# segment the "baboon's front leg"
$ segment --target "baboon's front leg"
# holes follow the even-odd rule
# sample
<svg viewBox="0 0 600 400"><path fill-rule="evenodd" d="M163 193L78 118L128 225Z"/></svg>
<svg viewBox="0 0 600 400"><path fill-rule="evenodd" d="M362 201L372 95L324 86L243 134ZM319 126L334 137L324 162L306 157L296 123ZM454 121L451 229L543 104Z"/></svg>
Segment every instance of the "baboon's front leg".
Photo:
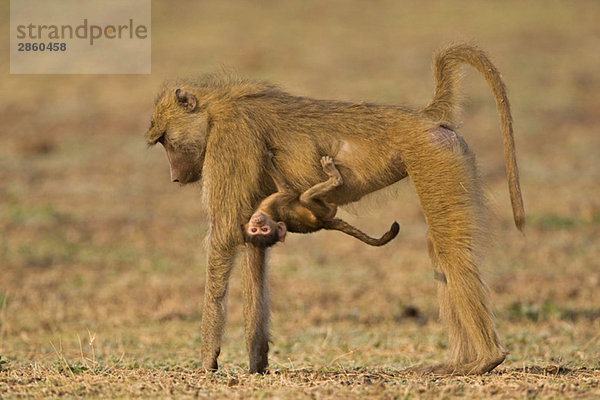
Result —
<svg viewBox="0 0 600 400"><path fill-rule="evenodd" d="M202 344L201 348L202 364L203 368L207 370L216 370L218 367L217 359L219 355L226 315L226 299L230 274L232 269L234 253L234 249L222 249L214 240L209 244L208 261L206 271L206 281L202 320Z"/></svg>
<svg viewBox="0 0 600 400"><path fill-rule="evenodd" d="M246 345L249 356L250 367L249 369L250 373L263 373L268 365L269 333L269 304L267 275L265 259L265 255L266 249L247 244L246 247L246 254L242 264L242 278L244 302L244 313L245 325Z"/></svg>
<svg viewBox="0 0 600 400"><path fill-rule="evenodd" d="M324 172L328 175L329 179L326 181L315 185L301 194L300 199L302 204L311 210L323 208L324 204L323 202L318 202L315 200L322 197L335 188L343 184L343 179L335 165L332 158L328 156L323 156L321 159L321 164Z"/></svg>

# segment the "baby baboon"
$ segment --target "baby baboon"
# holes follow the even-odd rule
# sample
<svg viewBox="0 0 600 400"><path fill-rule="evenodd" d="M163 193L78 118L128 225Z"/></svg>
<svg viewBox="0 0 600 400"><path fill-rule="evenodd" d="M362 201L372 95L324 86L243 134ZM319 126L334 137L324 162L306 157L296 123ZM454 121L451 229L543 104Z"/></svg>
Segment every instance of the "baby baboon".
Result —
<svg viewBox="0 0 600 400"><path fill-rule="evenodd" d="M329 179L317 184L301 194L293 191L273 164L271 153L267 160L267 170L277 187L277 192L269 196L261 202L257 210L246 224L241 226L245 242L261 247L270 247L280 241L284 241L287 231L301 233L310 233L321 229L338 230L355 237L371 246L381 246L386 244L398 234L399 226L397 222L393 223L389 231L378 239L372 238L341 219L334 217L337 211L337 206L322 199L329 192L343 183L343 179L330 156L321 157L321 164Z"/></svg>
<svg viewBox="0 0 600 400"><path fill-rule="evenodd" d="M332 155L345 183L328 192L322 200L337 205L344 205L409 176L418 195L428 227L428 246L437 282L441 318L449 335L450 360L444 364L418 369L423 372L450 374L480 374L491 370L504 360L506 352L497 335L489 307L489 297L477 267L482 247L487 241L486 207L472 152L456 131L454 115L460 63L474 66L484 76L492 91L500 118L509 191L516 225L522 230L525 220L518 175L509 102L499 72L481 49L465 44L456 44L443 49L434 58L435 90L433 100L423 109L411 109L399 106L319 100L291 95L270 84L214 74L201 80L167 83L157 97L147 140L149 144L162 143L170 161L172 181L184 184L202 179L204 199L209 211L210 223L202 328L202 362L205 369L216 369L224 327L227 289L234 258L242 243L240 224L248 221L261 200L277 191L266 172L269 150L273 153L276 166L294 192L302 193L326 179L319 162L323 155ZM246 246L242 267L246 337L251 372L264 372L268 365L269 309L264 247Z"/></svg>

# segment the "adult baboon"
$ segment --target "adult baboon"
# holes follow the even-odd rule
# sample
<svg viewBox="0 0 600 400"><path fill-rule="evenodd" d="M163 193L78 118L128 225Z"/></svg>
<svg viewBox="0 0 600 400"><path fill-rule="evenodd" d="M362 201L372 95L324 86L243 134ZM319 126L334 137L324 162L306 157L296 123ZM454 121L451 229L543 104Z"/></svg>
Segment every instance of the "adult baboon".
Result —
<svg viewBox="0 0 600 400"><path fill-rule="evenodd" d="M317 184L301 194L294 191L290 188L285 179L274 166L271 159L272 155L270 153L267 158L267 170L277 188L277 192L272 194L262 201L248 222L241 225L242 234L246 242L259 247L270 247L280 241L284 241L287 231L301 233L311 233L322 229L339 230L360 240L372 246L383 246L395 237L399 231L399 224L395 221L389 230L381 238L377 239L370 237L363 232L339 218L334 218L337 211L337 206L322 200L328 193L343 184L343 178L335 166L333 159L328 156L321 157L321 164L328 177L326 181Z"/></svg>
<svg viewBox="0 0 600 400"><path fill-rule="evenodd" d="M506 352L497 335L488 305L488 295L477 268L478 250L486 239L485 207L472 153L454 129L455 94L460 63L470 64L484 76L492 90L500 117L510 195L515 223L522 230L525 221L516 161L509 104L499 72L482 50L465 43L443 48L434 59L435 92L432 102L423 109L415 110L397 106L320 100L293 96L269 84L213 74L199 81L185 81L166 84L158 96L147 139L150 144L163 143L170 161L172 181L184 184L203 178L203 189L210 216L207 272L202 325L202 354L203 368L216 370L225 318L225 300L234 256L242 242L239 225L248 220L260 201L276 190L265 172L268 152L274 153L274 163L294 191L303 192L324 179L319 160L324 155L333 156L345 183L328 193L326 201L339 205L356 201L365 195L410 176L420 201L428 227L428 248L437 279L441 316L449 335L450 360L446 363L420 370L441 373L468 374L488 372L504 360ZM263 372L268 364L268 300L265 271L265 249L248 245L242 267L246 337L251 372Z"/></svg>

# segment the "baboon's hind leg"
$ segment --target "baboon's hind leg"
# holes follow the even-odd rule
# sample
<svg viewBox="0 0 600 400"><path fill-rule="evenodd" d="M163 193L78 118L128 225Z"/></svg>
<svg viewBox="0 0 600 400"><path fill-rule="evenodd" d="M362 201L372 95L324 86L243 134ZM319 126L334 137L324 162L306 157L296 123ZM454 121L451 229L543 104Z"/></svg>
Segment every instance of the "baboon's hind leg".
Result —
<svg viewBox="0 0 600 400"><path fill-rule="evenodd" d="M417 166L412 159L406 161L417 192L429 226L428 241L429 252L436 276L441 319L447 330L450 349L450 362L434 366L411 369L416 372L446 374L480 374L490 371L504 360L506 353L497 335L489 307L489 295L480 275L477 264L480 248L487 240L486 213L484 199L475 167L474 157L460 136L443 128L429 131L429 141L421 144L420 151L416 150L420 158ZM435 167L424 171L423 165Z"/></svg>
<svg viewBox="0 0 600 400"><path fill-rule="evenodd" d="M433 265L440 307L440 315L448 332L451 350L451 358L450 362L429 366L407 368L407 371L422 374L438 374L442 375L453 374L458 375L481 374L492 370L505 360L506 352L502 347L495 332L491 343L495 343L499 347L492 346L489 356L478 355L474 347L469 345L471 339L466 331L457 329L461 323L461 314L452 309L453 300L450 296L448 288L448 279L442 270L431 238L428 234L428 251ZM478 280L478 277L471 277Z"/></svg>

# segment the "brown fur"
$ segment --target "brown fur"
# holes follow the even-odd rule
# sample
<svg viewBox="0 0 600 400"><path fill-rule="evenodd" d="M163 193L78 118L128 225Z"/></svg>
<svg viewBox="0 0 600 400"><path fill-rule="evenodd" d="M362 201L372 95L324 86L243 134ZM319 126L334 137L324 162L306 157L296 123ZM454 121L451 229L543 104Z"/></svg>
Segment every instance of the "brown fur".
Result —
<svg viewBox="0 0 600 400"><path fill-rule="evenodd" d="M225 319L225 299L234 256L242 241L238 226L250 218L260 201L276 190L266 173L268 153L273 152L275 164L293 191L302 193L326 179L318 163L323 155L332 155L345 183L329 191L323 200L338 205L354 202L367 194L410 176L421 203L429 229L428 235L429 251L435 271L446 279L438 279L440 311L449 336L450 359L446 364L418 370L426 372L466 374L487 372L503 361L506 352L496 333L489 308L489 297L478 270L478 253L487 239L486 208L472 153L454 129L453 115L459 63L471 64L482 73L492 89L500 116L509 186L515 222L520 230L524 224L524 212L520 192L509 104L500 75L483 51L460 43L441 50L434 60L435 92L432 102L421 111L396 106L321 100L293 96L269 84L218 75L209 76L199 81L184 81L166 84L158 97L147 139L150 145L160 140L169 152L174 179L184 184L203 176L203 188L211 222L208 240L208 258L202 329L202 360L205 369L216 369ZM248 246L243 266L247 344L252 372L263 372L268 364L268 299L265 276L264 249Z"/></svg>
<svg viewBox="0 0 600 400"><path fill-rule="evenodd" d="M343 184L343 179L330 156L321 157L321 164L329 179L317 184L301 194L293 191L273 164L270 154L267 161L267 169L277 188L277 192L269 196L260 203L257 210L246 224L241 226L245 242L262 247L269 247L284 239L287 231L301 233L309 233L324 229L341 231L373 246L382 246L386 244L396 236L399 230L398 222L394 222L389 230L379 239L373 238L339 218L334 218L337 211L337 205L322 200L330 191Z"/></svg>

